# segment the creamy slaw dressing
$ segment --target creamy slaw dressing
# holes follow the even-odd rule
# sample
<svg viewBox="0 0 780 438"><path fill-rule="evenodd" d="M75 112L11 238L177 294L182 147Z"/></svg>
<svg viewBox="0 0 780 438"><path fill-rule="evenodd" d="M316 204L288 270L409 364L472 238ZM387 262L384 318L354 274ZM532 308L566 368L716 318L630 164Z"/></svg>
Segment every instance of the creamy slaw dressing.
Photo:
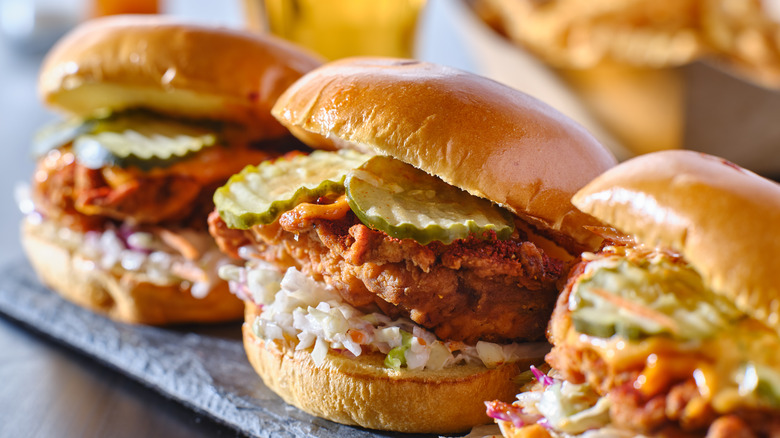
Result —
<svg viewBox="0 0 780 438"><path fill-rule="evenodd" d="M312 349L312 357L317 365L322 364L328 351L332 350L356 357L366 353L379 352L386 355L385 365L392 368L405 367L409 369L440 369L460 364L481 364L490 367L517 361L532 354L542 355L549 348L546 343L512 344L503 345L481 341L473 346L457 342L442 342L434 334L405 318L394 319L377 312L365 313L344 301L335 289L323 282L317 281L292 267L282 274L274 266L259 260L249 260L245 267L226 265L220 268L219 275L229 282L231 291L244 300L250 300L263 307L260 315L251 323L254 334L262 339L286 342L297 350Z"/></svg>

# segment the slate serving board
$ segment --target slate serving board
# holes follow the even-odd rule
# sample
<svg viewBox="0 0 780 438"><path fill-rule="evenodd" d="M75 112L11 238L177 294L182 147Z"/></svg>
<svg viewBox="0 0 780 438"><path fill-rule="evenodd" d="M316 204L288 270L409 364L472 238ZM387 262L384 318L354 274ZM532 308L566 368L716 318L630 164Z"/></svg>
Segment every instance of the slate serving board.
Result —
<svg viewBox="0 0 780 438"><path fill-rule="evenodd" d="M249 436L291 438L328 437L362 438L431 436L379 432L341 425L311 416L286 404L263 384L254 372L243 351L239 323L222 326L162 328L129 325L115 322L67 302L41 284L26 260L20 260L0 267L0 312L84 353L177 401Z"/></svg>

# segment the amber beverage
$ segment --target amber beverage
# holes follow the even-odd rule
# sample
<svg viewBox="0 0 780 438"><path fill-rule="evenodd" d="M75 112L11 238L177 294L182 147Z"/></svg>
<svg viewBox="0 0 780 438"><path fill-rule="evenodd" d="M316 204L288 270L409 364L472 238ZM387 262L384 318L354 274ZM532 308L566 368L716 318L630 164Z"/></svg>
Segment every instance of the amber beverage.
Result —
<svg viewBox="0 0 780 438"><path fill-rule="evenodd" d="M265 27L272 33L309 48L330 59L359 55L411 57L417 20L426 0L245 0L248 23L250 27ZM256 20L258 13L265 15L261 21Z"/></svg>
<svg viewBox="0 0 780 438"><path fill-rule="evenodd" d="M159 0L93 0L91 3L92 8L90 12L92 17L121 14L155 14L159 12Z"/></svg>

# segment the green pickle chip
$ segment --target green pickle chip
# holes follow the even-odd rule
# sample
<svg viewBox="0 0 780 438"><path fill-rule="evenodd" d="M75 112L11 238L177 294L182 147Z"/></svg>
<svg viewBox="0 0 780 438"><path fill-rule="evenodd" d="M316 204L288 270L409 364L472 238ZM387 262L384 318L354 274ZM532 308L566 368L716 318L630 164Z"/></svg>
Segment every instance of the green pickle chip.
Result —
<svg viewBox="0 0 780 438"><path fill-rule="evenodd" d="M398 239L411 238L422 244L438 241L448 244L455 240L465 238L472 234L479 235L492 230L499 239L509 238L515 228L512 214L484 199L472 195L408 164L390 157L378 156L370 159L359 168L348 172L345 182L347 198L351 209L363 223Z"/></svg>
<svg viewBox="0 0 780 438"><path fill-rule="evenodd" d="M726 299L716 294L704 284L700 275L687 265L675 263L663 256L656 256L650 260L631 261L626 258L616 257L612 264L604 264L596 268L587 276L581 277L575 284L570 297L569 305L574 326L579 332L606 339L615 335L631 340L638 340L650 336L665 335L684 340L696 340L709 338L741 317L741 312ZM614 300L624 301L634 305L626 307L615 304Z"/></svg>
<svg viewBox="0 0 780 438"><path fill-rule="evenodd" d="M369 157L357 152L347 150L338 152L316 151L309 155L301 155L291 158L262 163L258 166L248 166L239 173L232 176L226 184L215 192L214 202L221 217L230 228L247 229L254 225L271 224L283 213L303 202L311 202L324 195L344 193L343 181L347 172L363 163Z"/></svg>
<svg viewBox="0 0 780 438"><path fill-rule="evenodd" d="M155 167L164 167L184 159L205 148L217 144L217 136L214 130L206 127L141 113L128 113L93 122L94 126L90 133L78 136L74 141L73 150L77 160L86 167L95 169L111 165L123 167L135 166L145 170Z"/></svg>
<svg viewBox="0 0 780 438"><path fill-rule="evenodd" d="M32 152L34 157L39 157L72 141L82 135L87 134L93 131L98 122L95 118L86 120L75 118L57 121L49 124L40 129L35 135L32 142Z"/></svg>

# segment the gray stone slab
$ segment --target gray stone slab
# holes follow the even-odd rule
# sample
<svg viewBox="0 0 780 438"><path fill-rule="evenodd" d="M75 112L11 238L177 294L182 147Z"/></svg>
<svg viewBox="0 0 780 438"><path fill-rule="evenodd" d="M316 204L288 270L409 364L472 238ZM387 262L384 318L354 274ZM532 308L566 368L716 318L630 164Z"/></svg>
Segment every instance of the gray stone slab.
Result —
<svg viewBox="0 0 780 438"><path fill-rule="evenodd" d="M246 358L241 342L240 323L216 326L163 328L140 326L118 323L69 303L41 285L27 261L21 260L0 267L0 312L139 381L168 397L250 436L259 437L305 438L312 437L344 437L349 438L426 436L378 432L342 425L311 416L288 405L262 384Z"/></svg>

